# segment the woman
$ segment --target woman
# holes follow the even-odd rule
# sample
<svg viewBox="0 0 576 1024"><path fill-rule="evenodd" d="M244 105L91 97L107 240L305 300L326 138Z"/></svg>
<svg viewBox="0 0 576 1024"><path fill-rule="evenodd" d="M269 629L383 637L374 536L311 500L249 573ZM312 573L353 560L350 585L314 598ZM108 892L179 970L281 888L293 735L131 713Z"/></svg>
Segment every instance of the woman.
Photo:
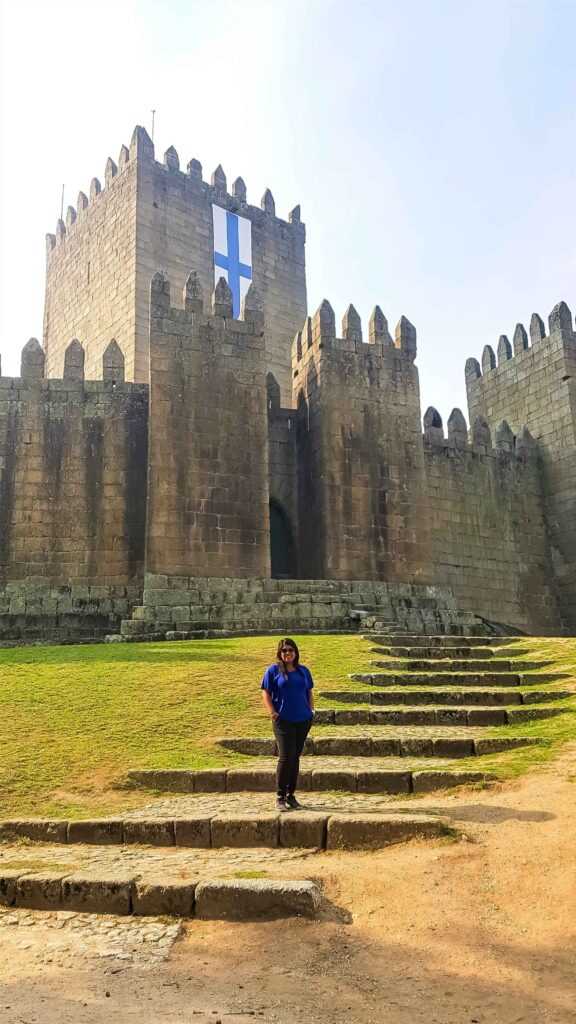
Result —
<svg viewBox="0 0 576 1024"><path fill-rule="evenodd" d="M294 796L298 780L300 756L313 719L314 707L312 691L313 683L310 671L299 662L299 652L296 642L286 637L278 645L276 662L265 671L261 686L264 705L271 718L279 754L277 769L277 807L281 812L302 807Z"/></svg>

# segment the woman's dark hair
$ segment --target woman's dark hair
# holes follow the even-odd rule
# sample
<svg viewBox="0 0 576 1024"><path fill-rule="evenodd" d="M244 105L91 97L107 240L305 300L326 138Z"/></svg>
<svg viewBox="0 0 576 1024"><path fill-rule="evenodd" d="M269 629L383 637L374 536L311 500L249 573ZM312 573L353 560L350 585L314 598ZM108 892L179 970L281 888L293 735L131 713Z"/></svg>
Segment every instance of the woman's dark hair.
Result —
<svg viewBox="0 0 576 1024"><path fill-rule="evenodd" d="M293 648L295 652L294 664L297 668L299 664L299 650L295 641L289 637L285 637L279 641L276 656L278 665L285 676L287 672L285 664L282 658L282 649L287 646Z"/></svg>

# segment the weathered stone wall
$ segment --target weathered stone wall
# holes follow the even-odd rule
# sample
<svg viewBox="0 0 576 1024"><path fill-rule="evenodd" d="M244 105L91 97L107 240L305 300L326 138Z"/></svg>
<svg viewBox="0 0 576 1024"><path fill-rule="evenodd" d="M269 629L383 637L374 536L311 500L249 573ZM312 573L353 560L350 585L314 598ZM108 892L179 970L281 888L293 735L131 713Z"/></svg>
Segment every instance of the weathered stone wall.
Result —
<svg viewBox="0 0 576 1024"><path fill-rule="evenodd" d="M432 545L433 577L440 584L451 588L460 608L532 633L556 633L560 625L545 519L541 473L537 447L524 436L516 441L510 431L500 431L494 448L488 432L484 431L472 445L468 443L462 414L456 409L450 420L448 441L444 438L441 421L435 410L428 410L424 442L429 518Z"/></svg>
<svg viewBox="0 0 576 1024"><path fill-rule="evenodd" d="M145 131L136 129L136 142L138 153L138 197L136 227L137 268L136 283L136 345L135 380L147 380L149 283L157 269L165 271L177 293L182 291L190 269L196 271L204 294L209 296L214 288L214 247L212 203L250 219L252 230L253 281L263 303L266 345L266 370L272 372L280 385L284 403L288 406L291 394L290 375L290 341L306 314L305 227L300 221L299 207L292 211L289 223L275 216L274 200L268 190L264 195L261 208L246 203L246 189L241 179L237 179L232 188L233 194L228 194L226 178L221 168L213 173L211 185L203 181L201 165L195 160L189 162L187 174L179 170L179 158L173 147L166 152L163 165L154 159L154 148Z"/></svg>
<svg viewBox="0 0 576 1024"><path fill-rule="evenodd" d="M86 635L114 631L139 598L143 579L147 432L147 388L123 383L122 355L114 342L104 356L104 381L84 381L84 350L76 341L66 351L63 380L44 380L44 352L33 338L23 350L20 378L0 378L0 636L51 636Z"/></svg>
<svg viewBox="0 0 576 1024"><path fill-rule="evenodd" d="M550 314L548 336L540 316L534 314L530 326L530 342L522 324L517 325L512 346L503 335L498 344L498 360L490 346L485 346L481 367L476 359L469 359L466 365L466 379L471 423L480 415L493 430L503 419L517 435L525 424L537 442L541 451L546 523L551 545L552 565L559 595L560 616L569 632L576 632L576 336L573 331L571 314L565 303L560 303Z"/></svg>
<svg viewBox="0 0 576 1024"><path fill-rule="evenodd" d="M379 619L393 623L409 633L482 633L482 623L473 616L458 612L452 593L446 588L405 583L390 583L374 581L278 580L269 579L205 578L146 573L143 604L135 610L134 617L122 623L122 633L129 638L151 635L173 639L184 638L187 633L230 631L269 632L329 631L335 629L350 631L358 627L358 619L350 615L360 609L372 610Z"/></svg>
<svg viewBox="0 0 576 1024"><path fill-rule="evenodd" d="M271 503L276 504L279 516L284 516L289 534L289 549L286 553L285 565L291 565L290 575L300 575L297 540L298 530L298 459L296 417L294 410L282 408L280 404L280 390L271 374L268 374L268 437L269 459L269 486ZM278 542L286 541L286 535L278 537Z"/></svg>
<svg viewBox="0 0 576 1024"><path fill-rule="evenodd" d="M351 306L343 320L343 339L336 339L333 309L324 301L314 318L308 319L293 343L293 371L294 403L297 409L301 575L310 578L402 580L430 580L428 523L423 511L425 500L418 375L415 365L416 339L414 328L402 317L394 343L378 306L370 322L368 345L362 342L360 319Z"/></svg>
<svg viewBox="0 0 576 1024"><path fill-rule="evenodd" d="M246 296L243 321L232 320L231 293L222 279L214 295L214 315L204 316L198 276L190 275L185 289L183 310L170 306L170 286L165 275L156 274L151 285L150 368L150 428L147 551L148 572L181 575L240 577L269 575L267 411L263 316L253 287Z"/></svg>
<svg viewBox="0 0 576 1024"><path fill-rule="evenodd" d="M115 338L125 356L127 380L134 380L137 375L134 361L136 325L135 298L136 268L136 146L134 141L130 150L122 146L118 167L110 159L106 166L104 189L96 178L92 179L88 197L80 191L76 208L68 207L66 222L58 221L56 235L47 235L47 259L44 322L44 345L46 353L46 376L60 378L63 372L64 353L70 341L76 337L84 345L86 356L86 377L99 379L103 354L111 338Z"/></svg>

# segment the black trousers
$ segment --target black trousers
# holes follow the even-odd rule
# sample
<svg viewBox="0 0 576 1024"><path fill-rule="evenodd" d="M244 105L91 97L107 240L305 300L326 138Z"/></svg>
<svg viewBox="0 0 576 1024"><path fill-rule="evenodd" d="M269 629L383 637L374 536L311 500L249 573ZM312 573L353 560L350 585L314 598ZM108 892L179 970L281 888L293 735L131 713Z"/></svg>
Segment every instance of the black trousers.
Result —
<svg viewBox="0 0 576 1024"><path fill-rule="evenodd" d="M300 756L307 736L311 726L311 720L300 722L292 722L276 719L273 723L273 728L278 748L279 757L277 767L277 794L280 799L294 794L298 780Z"/></svg>

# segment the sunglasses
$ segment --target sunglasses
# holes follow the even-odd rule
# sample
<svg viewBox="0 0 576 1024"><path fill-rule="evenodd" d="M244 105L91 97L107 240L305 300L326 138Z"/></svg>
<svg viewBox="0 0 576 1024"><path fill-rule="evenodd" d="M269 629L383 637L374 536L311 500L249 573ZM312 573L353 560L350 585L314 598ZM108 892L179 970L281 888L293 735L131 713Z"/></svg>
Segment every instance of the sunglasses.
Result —
<svg viewBox="0 0 576 1024"><path fill-rule="evenodd" d="M281 653L295 653L295 652L294 648L290 647L282 647L281 649Z"/></svg>

